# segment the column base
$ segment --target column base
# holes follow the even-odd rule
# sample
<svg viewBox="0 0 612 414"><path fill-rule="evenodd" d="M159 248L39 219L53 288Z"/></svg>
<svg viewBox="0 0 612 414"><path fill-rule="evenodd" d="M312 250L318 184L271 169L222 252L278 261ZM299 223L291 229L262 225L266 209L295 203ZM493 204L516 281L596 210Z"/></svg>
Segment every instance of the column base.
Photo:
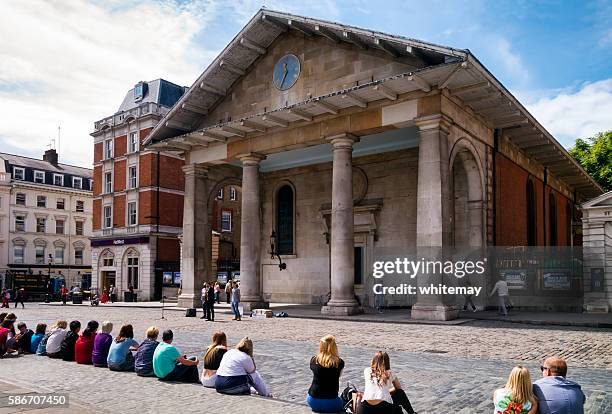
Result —
<svg viewBox="0 0 612 414"><path fill-rule="evenodd" d="M411 319L418 320L444 321L457 319L459 315L459 309L453 306L438 304L417 304L413 305L411 311Z"/></svg>
<svg viewBox="0 0 612 414"><path fill-rule="evenodd" d="M182 308L200 308L203 306L202 305L200 297L196 297L195 295L189 294L181 294L178 298L177 307Z"/></svg>
<svg viewBox="0 0 612 414"><path fill-rule="evenodd" d="M321 307L321 313L325 315L340 316L346 316L355 315L363 313L363 309L355 302L335 302L331 301L326 305Z"/></svg>
<svg viewBox="0 0 612 414"><path fill-rule="evenodd" d="M243 306L243 311L246 316L246 312L250 312L256 309L265 309L269 308L269 302L266 302L262 300L251 300L247 301L241 301L239 305Z"/></svg>

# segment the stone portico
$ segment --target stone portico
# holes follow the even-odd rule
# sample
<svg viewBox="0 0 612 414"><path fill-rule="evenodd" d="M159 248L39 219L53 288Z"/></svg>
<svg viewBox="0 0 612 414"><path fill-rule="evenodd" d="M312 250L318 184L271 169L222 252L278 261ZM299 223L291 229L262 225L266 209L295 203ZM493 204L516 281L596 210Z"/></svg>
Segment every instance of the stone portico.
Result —
<svg viewBox="0 0 612 414"><path fill-rule="evenodd" d="M559 192L598 192L589 177L577 166L555 157L559 145L469 52L284 13L262 10L254 17L201 76L148 137L148 146L185 155L185 194L181 306L198 307L202 282L210 278L210 205L217 188L228 180L238 181L242 190L241 211L240 276L242 300L246 310L264 307L271 301L321 304L323 313L348 315L360 312L364 306L374 306L372 264L382 256L403 255L406 251L457 246L476 248L494 244L494 160L500 138L506 152L525 154L536 139L539 151L547 151L548 172L556 177ZM442 296L386 298L385 306L411 306L413 319L452 319L458 314L457 304ZM275 64L291 53L300 63L296 83L284 91L272 85ZM271 258L271 232L277 234L276 247L288 269L280 270L277 258ZM445 283L445 275L433 276L426 283ZM577 176L572 187L562 180L565 175ZM478 306L487 305L483 297Z"/></svg>

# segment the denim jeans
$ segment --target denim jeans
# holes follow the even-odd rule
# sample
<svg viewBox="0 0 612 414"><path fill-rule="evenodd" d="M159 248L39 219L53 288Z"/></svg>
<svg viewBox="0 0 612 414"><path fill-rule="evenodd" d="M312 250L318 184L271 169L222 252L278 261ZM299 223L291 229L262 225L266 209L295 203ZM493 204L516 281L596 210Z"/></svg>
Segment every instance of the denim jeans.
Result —
<svg viewBox="0 0 612 414"><path fill-rule="evenodd" d="M239 307L239 303L237 302L232 302L231 304L232 310L236 318L240 318L241 314L240 316Z"/></svg>

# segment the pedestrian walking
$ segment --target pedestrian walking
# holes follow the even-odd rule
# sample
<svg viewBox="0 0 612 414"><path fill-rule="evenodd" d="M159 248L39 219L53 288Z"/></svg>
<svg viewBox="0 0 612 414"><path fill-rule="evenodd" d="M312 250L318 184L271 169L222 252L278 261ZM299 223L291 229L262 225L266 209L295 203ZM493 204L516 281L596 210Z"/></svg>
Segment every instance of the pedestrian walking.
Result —
<svg viewBox="0 0 612 414"><path fill-rule="evenodd" d="M219 282L215 282L214 285L214 294L215 302L218 304L220 304L220 287Z"/></svg>
<svg viewBox="0 0 612 414"><path fill-rule="evenodd" d="M214 288L212 283L208 285L208 290L206 296L207 305L206 308L207 309L206 318L209 321L214 321L214 313L215 297L215 293Z"/></svg>
<svg viewBox="0 0 612 414"><path fill-rule="evenodd" d="M204 281L201 291L201 299L203 314L201 318L199 319L208 319L207 316L208 310L207 312L208 303L207 299L208 287L208 283Z"/></svg>
<svg viewBox="0 0 612 414"><path fill-rule="evenodd" d="M494 287L489 296L492 297L496 291L498 295L499 304L499 308L498 312L500 315L507 316L508 314L507 308L512 306L509 295L509 289L507 283L504 279L499 279L494 286Z"/></svg>
<svg viewBox="0 0 612 414"><path fill-rule="evenodd" d="M116 289L114 285L111 285L109 290L110 298L111 303L113 303L117 300L116 293Z"/></svg>
<svg viewBox="0 0 612 414"><path fill-rule="evenodd" d="M1 308L9 308L10 292L5 288L2 289L1 297L2 303Z"/></svg>
<svg viewBox="0 0 612 414"><path fill-rule="evenodd" d="M62 304L65 305L66 305L68 292L65 285L63 284L61 288L60 293L62 300Z"/></svg>
<svg viewBox="0 0 612 414"><path fill-rule="evenodd" d="M231 320L235 320L239 321L241 320L241 316L239 308L240 300L240 290L239 286L237 282L232 282L231 300L231 304L232 310L234 314L234 318Z"/></svg>
<svg viewBox="0 0 612 414"><path fill-rule="evenodd" d="M15 308L17 308L18 303L21 303L23 309L24 308L25 308L24 304L25 296L25 292L24 288L21 288L17 290L15 296Z"/></svg>
<svg viewBox="0 0 612 414"><path fill-rule="evenodd" d="M225 286L226 299L226 303L229 304L230 304L231 299L232 285L233 284L231 280L228 280Z"/></svg>

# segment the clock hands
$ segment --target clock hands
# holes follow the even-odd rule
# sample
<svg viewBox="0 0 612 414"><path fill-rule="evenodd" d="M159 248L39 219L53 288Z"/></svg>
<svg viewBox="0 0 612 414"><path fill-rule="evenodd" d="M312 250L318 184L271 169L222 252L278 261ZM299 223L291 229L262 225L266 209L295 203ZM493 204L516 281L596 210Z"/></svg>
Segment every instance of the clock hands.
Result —
<svg viewBox="0 0 612 414"><path fill-rule="evenodd" d="M283 85L288 73L287 64L288 63L284 63L283 69L284 73L280 84L280 88L282 89Z"/></svg>

